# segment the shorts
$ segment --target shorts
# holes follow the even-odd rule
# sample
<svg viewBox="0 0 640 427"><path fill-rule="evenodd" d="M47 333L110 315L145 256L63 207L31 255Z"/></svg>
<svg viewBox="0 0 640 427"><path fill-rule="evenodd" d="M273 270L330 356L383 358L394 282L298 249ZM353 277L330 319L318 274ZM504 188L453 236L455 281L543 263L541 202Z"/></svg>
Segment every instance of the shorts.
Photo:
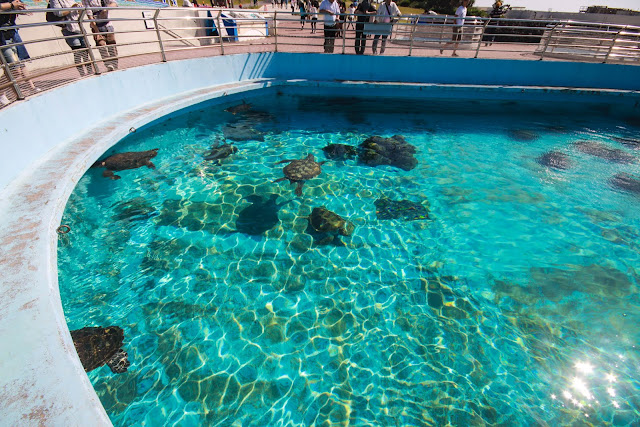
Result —
<svg viewBox="0 0 640 427"><path fill-rule="evenodd" d="M461 41L462 37L463 28L461 26L457 26L452 28L452 41L457 42Z"/></svg>
<svg viewBox="0 0 640 427"><path fill-rule="evenodd" d="M62 32L63 36L77 36L75 37L71 37L64 39L70 48L74 50L76 49L87 48L82 33L78 33L70 31L63 27Z"/></svg>

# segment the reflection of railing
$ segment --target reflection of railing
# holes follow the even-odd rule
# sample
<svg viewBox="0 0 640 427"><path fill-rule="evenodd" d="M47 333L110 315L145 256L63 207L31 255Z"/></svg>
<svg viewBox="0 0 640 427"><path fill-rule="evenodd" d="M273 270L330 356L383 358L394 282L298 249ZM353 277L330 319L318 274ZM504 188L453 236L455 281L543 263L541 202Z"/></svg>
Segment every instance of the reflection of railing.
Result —
<svg viewBox="0 0 640 427"><path fill-rule="evenodd" d="M118 66L124 68L198 56L209 56L253 52L323 52L323 32L322 15L318 19L315 33L310 32L311 22L287 11L174 8L151 9L137 8L109 8L111 22L115 29ZM582 61L593 61L638 64L640 60L640 27L565 21L517 20L467 17L460 40L455 43L456 18L449 16L416 15L403 17L395 24L387 42L385 55L408 56L437 56L459 49L461 56L470 57L536 59L551 57ZM63 37L58 27L44 19L46 10L40 9L19 15L18 29L24 41L6 45L3 49L25 45L32 57L8 65L4 55L0 55L2 75L0 79L0 108L12 102L81 78L108 71L107 64L115 58L101 57L106 49L95 48L86 9L80 9L78 20L87 49L71 51L64 42L73 36ZM335 41L334 53L353 54L358 25L345 22ZM370 50L372 42L370 37L366 42Z"/></svg>

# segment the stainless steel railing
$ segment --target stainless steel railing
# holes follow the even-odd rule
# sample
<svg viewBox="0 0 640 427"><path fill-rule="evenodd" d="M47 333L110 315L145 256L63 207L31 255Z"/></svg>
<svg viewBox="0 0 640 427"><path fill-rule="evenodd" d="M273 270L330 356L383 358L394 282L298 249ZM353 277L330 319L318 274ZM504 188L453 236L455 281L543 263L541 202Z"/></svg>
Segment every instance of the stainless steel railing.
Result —
<svg viewBox="0 0 640 427"><path fill-rule="evenodd" d="M117 56L107 56L104 49L96 46L91 26L96 20L88 19L88 9L61 9L78 11L80 34L63 36L56 23L45 21L46 8L19 13L16 27L3 27L4 30L18 30L23 40L5 44L0 50L26 48L30 55L12 63L0 54L0 108L43 91L92 75L108 72L107 63L117 60L119 68L124 68L188 58L251 52L307 52L322 53L324 41L322 15L318 15L315 32L311 31L311 21L287 10L178 8L127 8L109 8L111 24L115 30L96 33L102 36L114 35L117 40ZM460 57L537 60L562 60L633 64L640 65L640 27L571 21L553 21L467 17L460 40L456 44L452 38L456 20L450 16L414 15L401 17L394 25L386 41L385 55L406 56L432 56L449 55L455 48ZM359 24L345 20L349 15L344 15L343 29L336 35L333 54L355 54L354 45ZM81 36L86 48L72 51L65 41ZM375 36L370 36L365 39L368 55Z"/></svg>

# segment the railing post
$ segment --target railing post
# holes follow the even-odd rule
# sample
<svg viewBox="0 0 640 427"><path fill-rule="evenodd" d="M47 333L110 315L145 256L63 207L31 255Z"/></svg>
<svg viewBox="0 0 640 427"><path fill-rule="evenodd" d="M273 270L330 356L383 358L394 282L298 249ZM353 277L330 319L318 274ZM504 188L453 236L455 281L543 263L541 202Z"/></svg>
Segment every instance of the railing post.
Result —
<svg viewBox="0 0 640 427"><path fill-rule="evenodd" d="M481 35L478 44L474 58L477 58L479 54L480 47L481 47L484 36L486 32L486 29L490 22L490 19L486 21L486 22L482 29Z"/></svg>
<svg viewBox="0 0 640 427"><path fill-rule="evenodd" d="M219 10L216 19L216 24L218 31L220 42L221 51L221 55L224 55L224 48L222 30L221 22L220 18L221 14L221 10Z"/></svg>
<svg viewBox="0 0 640 427"><path fill-rule="evenodd" d="M21 91L21 90L18 83L15 79L13 75L10 70L10 67L4 55L5 54L0 53L0 58L2 62L5 73L7 77L12 84L14 90L18 99L20 99L20 100L25 98Z"/></svg>
<svg viewBox="0 0 640 427"><path fill-rule="evenodd" d="M412 55L412 51L414 39L414 35L417 27L417 25L419 18L415 17L414 20L413 24L411 28L410 43L410 47L408 56L410 56Z"/></svg>
<svg viewBox="0 0 640 427"><path fill-rule="evenodd" d="M162 62L167 62L166 56L158 24L157 19L161 9L157 8L155 13L153 17L154 26L155 28L161 52Z"/></svg>
<svg viewBox="0 0 640 427"><path fill-rule="evenodd" d="M277 10L274 9L274 34L275 48L275 52L278 52L278 35L277 26L278 28Z"/></svg>
<svg viewBox="0 0 640 427"><path fill-rule="evenodd" d="M439 45L441 47L443 41L444 31L447 24L447 18L446 15L443 24L441 28L439 40L440 40Z"/></svg>
<svg viewBox="0 0 640 427"><path fill-rule="evenodd" d="M555 24L551 30L541 53L540 60L543 60L545 54L555 31L558 25L559 24Z"/></svg>
<svg viewBox="0 0 640 427"><path fill-rule="evenodd" d="M94 54L90 44L88 36L83 24L84 24L83 20L86 13L86 8L80 11L78 19L78 23L83 36L84 41L91 61L94 72L97 75L101 74L96 62Z"/></svg>
<svg viewBox="0 0 640 427"><path fill-rule="evenodd" d="M603 61L603 63L607 63L607 62L619 36L623 29L627 29L625 28L627 27L619 29L619 30L614 37L607 53Z"/></svg>

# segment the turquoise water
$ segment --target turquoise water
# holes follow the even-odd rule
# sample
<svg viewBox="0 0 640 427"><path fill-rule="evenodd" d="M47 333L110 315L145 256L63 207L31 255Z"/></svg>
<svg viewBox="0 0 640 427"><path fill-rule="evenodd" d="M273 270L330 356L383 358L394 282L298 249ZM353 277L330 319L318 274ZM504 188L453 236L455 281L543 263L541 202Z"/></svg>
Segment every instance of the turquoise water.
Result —
<svg viewBox="0 0 640 427"><path fill-rule="evenodd" d="M640 152L614 138L638 138L639 131L624 120L597 110L551 111L544 105L503 102L388 101L377 104L355 98L323 99L282 94L246 98L255 114L230 114L222 110L241 101L205 106L138 131L115 146L109 153L158 149L155 167L120 171L117 182L102 177L102 169L90 169L78 184L67 205L62 222L71 226L71 233L59 239L59 287L69 328L115 325L124 328L130 371L116 376L105 366L88 374L114 425L248 426L339 425L403 426L442 425L635 425L640 411L639 356L636 346L639 338L640 196L613 189L609 180L619 171L640 175L640 162L616 163L581 152L573 143L582 140L597 141L640 158ZM283 177L281 160L315 155L317 161L326 160L322 150L328 143L359 144L372 135L387 137L398 134L417 149L418 166L410 172L388 166L369 167L354 160L326 161L320 175L306 182L301 198L294 195L295 186L273 180ZM308 232L308 215L321 205L355 224L354 233L322 246ZM429 220L378 219L374 202L382 197L415 202L430 208ZM216 164L202 159L209 147L247 124L256 131L250 140L235 142L238 152ZM547 168L536 160L550 150L566 153L571 167L566 170ZM237 231L237 219L250 214L267 232L255 235ZM249 209L257 196L275 201L260 215Z"/></svg>

